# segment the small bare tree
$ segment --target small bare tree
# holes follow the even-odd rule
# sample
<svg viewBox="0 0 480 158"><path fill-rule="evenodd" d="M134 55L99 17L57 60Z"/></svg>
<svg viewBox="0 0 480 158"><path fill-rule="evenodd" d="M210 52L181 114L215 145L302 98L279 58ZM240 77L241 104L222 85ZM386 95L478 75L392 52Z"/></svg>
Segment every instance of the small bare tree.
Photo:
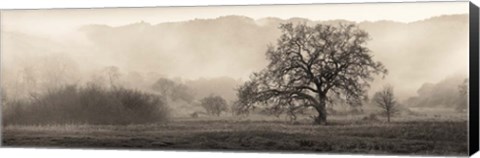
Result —
<svg viewBox="0 0 480 158"><path fill-rule="evenodd" d="M459 97L458 106L457 104L456 110L461 112L467 110L469 105L468 98L468 78L465 78L462 83L458 86L459 92Z"/></svg>
<svg viewBox="0 0 480 158"><path fill-rule="evenodd" d="M388 122L390 122L390 117L396 113L398 112L398 108L397 104L393 91L393 87L389 85L386 85L382 90L375 93L373 99L374 103L379 107L380 107L385 114L386 114Z"/></svg>

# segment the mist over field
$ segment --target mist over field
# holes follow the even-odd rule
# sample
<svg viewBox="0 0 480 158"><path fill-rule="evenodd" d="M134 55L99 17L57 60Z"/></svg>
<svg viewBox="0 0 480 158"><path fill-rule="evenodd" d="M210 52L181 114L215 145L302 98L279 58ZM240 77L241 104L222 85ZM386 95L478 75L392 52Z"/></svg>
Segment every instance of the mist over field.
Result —
<svg viewBox="0 0 480 158"><path fill-rule="evenodd" d="M278 29L279 24L288 22L313 24L320 23L330 24L339 23L354 23L346 20L316 21L300 18L283 19L275 18L254 19L242 16L225 16L213 19L199 19L180 22L153 24L141 21L116 27L98 24L89 24L83 25L73 34L65 36L66 41L59 41L48 37L31 35L16 31L10 31L2 34L3 74L18 74L4 76L3 81L6 87L18 79L19 72L24 68L41 69L54 69L60 65L64 65L66 74L62 82L75 83L80 83L91 80L91 76L106 67L113 66L118 67L122 75L122 80L135 87L149 86L156 77L177 78L182 82L222 78L231 81L224 86L220 86L223 92L231 90L232 92L220 93L231 100L236 84L230 83L235 80L239 84L248 78L253 71L258 71L266 65L267 61L264 54L269 44L274 44L276 39L280 34ZM368 46L372 51L375 59L382 61L389 70L389 74L383 80L380 76L372 85L370 95L384 84L389 83L396 87L395 91L401 100L416 96L416 92L424 83L436 83L451 76L463 76L467 78L468 68L468 15L444 15L408 23L404 23L392 21L358 22L359 27L366 30L371 36ZM42 70L33 70L38 76L38 80L47 80L52 76ZM144 80L135 80L135 76Z"/></svg>

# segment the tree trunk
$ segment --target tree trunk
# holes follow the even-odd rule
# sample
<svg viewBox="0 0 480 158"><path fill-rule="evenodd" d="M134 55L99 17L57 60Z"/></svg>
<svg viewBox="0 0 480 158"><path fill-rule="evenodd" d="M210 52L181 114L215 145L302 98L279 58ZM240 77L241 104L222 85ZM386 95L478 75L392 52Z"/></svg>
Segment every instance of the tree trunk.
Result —
<svg viewBox="0 0 480 158"><path fill-rule="evenodd" d="M319 101L319 105L316 105L315 107L316 111L317 109L318 115L315 119L315 124L322 125L326 125L327 123L327 117L326 104L326 100L324 98L320 97Z"/></svg>
<svg viewBox="0 0 480 158"><path fill-rule="evenodd" d="M387 122L390 122L390 113L387 113Z"/></svg>

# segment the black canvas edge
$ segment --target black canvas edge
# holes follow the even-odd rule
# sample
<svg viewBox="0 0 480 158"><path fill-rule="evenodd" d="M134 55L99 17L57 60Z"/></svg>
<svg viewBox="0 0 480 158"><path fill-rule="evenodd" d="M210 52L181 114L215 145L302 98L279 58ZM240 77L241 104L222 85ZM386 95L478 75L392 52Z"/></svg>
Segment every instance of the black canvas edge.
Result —
<svg viewBox="0 0 480 158"><path fill-rule="evenodd" d="M469 73L469 131L469 154L470 156L479 151L479 146L479 8L474 4L470 1L469 8L469 47L470 52L469 61L470 68Z"/></svg>

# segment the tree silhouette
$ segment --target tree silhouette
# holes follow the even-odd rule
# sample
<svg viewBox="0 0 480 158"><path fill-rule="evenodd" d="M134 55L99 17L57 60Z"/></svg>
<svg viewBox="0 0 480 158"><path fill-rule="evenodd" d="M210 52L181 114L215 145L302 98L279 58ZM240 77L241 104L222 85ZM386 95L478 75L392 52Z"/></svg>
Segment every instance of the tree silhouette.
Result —
<svg viewBox="0 0 480 158"><path fill-rule="evenodd" d="M467 110L469 105L468 100L468 83L469 81L467 77L466 79L464 79L462 83L458 86L459 94L458 104L456 108L457 111L463 111Z"/></svg>
<svg viewBox="0 0 480 158"><path fill-rule="evenodd" d="M227 104L226 100L219 96L210 95L210 96L204 98L200 100L200 103L202 107L204 107L207 113L207 114L212 115L218 116L223 112L227 110Z"/></svg>
<svg viewBox="0 0 480 158"><path fill-rule="evenodd" d="M305 24L299 24L295 26L290 23L281 25L282 35L278 40L276 46L269 46L266 55L269 62L268 66L260 72L253 73L249 81L238 89L238 93L248 97L239 98L238 102L243 106L247 107L253 107L253 105L263 105L267 106L271 109L288 109L286 111L294 111L298 109L312 107L319 113L315 118L316 124L327 124L327 119L326 104L330 96L338 96L351 105L360 104L363 97L369 84L373 79L373 74L385 74L388 72L381 63L373 60L369 49L365 46L369 38L368 33L360 29L353 24L343 25L328 25L318 24L314 26L309 26Z"/></svg>
<svg viewBox="0 0 480 158"><path fill-rule="evenodd" d="M110 88L116 88L117 86L118 79L120 78L121 74L119 68L115 66L109 66L104 69L104 70L107 76L108 81L110 86Z"/></svg>
<svg viewBox="0 0 480 158"><path fill-rule="evenodd" d="M387 85L380 91L375 93L373 99L374 103L379 107L380 107L387 117L388 122L390 122L390 120L391 116L398 112L398 107L393 91L393 87L388 85Z"/></svg>

